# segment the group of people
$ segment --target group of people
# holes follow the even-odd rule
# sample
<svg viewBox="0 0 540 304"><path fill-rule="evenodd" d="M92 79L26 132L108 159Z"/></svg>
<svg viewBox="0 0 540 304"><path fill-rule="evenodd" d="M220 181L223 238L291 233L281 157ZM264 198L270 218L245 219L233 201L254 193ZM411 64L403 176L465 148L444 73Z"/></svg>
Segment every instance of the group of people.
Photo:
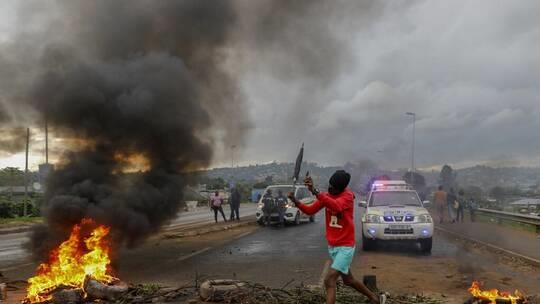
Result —
<svg viewBox="0 0 540 304"><path fill-rule="evenodd" d="M271 224L271 214L277 211L278 219L280 227L284 227L285 223L284 220L285 212L287 208L287 197L283 193L283 191L279 189L276 197L274 197L271 189L267 189L261 201L263 205L262 209L263 213L263 223L267 226Z"/></svg>
<svg viewBox="0 0 540 304"><path fill-rule="evenodd" d="M443 186L439 186L437 191L434 194L433 200L437 215L441 224L445 222L445 211L446 209L448 214L447 218L448 222L453 223L464 222L464 209L469 209L471 223L475 221L475 211L478 207L473 198L467 199L463 190L459 190L457 196L453 188L449 188L449 192L444 192Z"/></svg>
<svg viewBox="0 0 540 304"><path fill-rule="evenodd" d="M239 190L236 187L231 190L230 198L229 196L229 202L231 211L229 220L231 221L236 219L238 221L240 220L239 213L240 204L241 200L241 195ZM219 191L215 191L215 193L210 197L209 204L211 209L214 213L215 222L218 223L218 212L222 215L224 221L227 222L227 220L223 210L224 198L220 195Z"/></svg>

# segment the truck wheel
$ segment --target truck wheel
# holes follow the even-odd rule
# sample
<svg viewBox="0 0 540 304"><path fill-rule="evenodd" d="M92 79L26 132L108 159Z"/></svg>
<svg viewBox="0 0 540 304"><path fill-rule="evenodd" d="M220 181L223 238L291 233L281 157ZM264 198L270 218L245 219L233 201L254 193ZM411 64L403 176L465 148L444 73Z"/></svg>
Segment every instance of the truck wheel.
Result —
<svg viewBox="0 0 540 304"><path fill-rule="evenodd" d="M313 223L314 221L315 223L315 217L314 216L310 216L309 218L309 222Z"/></svg>
<svg viewBox="0 0 540 304"><path fill-rule="evenodd" d="M421 239L420 242L420 247L422 252L425 253L431 253L432 247L432 239L431 237L426 239Z"/></svg>
<svg viewBox="0 0 540 304"><path fill-rule="evenodd" d="M258 220L257 219L257 223L261 226L265 226L264 220L262 218Z"/></svg>
<svg viewBox="0 0 540 304"><path fill-rule="evenodd" d="M301 213L297 212L294 220L294 225L299 225L300 223L300 214Z"/></svg>
<svg viewBox="0 0 540 304"><path fill-rule="evenodd" d="M362 232L362 249L365 251L371 251L375 249L376 247L376 240L370 239L371 238L366 238Z"/></svg>

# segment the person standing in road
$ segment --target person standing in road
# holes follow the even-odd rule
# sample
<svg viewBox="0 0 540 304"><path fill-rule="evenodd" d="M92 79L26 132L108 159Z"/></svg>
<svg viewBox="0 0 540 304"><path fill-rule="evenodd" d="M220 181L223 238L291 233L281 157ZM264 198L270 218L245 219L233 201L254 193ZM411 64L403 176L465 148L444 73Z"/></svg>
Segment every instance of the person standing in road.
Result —
<svg viewBox="0 0 540 304"><path fill-rule="evenodd" d="M271 213L274 207L275 203L275 201L272 194L272 190L268 188L262 199L263 206L262 211L263 211L264 221L265 225L270 225L271 221Z"/></svg>
<svg viewBox="0 0 540 304"><path fill-rule="evenodd" d="M231 221L235 219L235 217L238 222L240 220L239 215L239 211L241 199L241 196L239 191L237 187L234 187L231 192L230 201L230 206L231 210L230 219Z"/></svg>
<svg viewBox="0 0 540 304"><path fill-rule="evenodd" d="M465 194L463 190L460 190L458 193L458 198L457 200L458 204L457 209L456 222L463 222L464 220L464 211L466 199L465 198Z"/></svg>
<svg viewBox="0 0 540 304"><path fill-rule="evenodd" d="M433 202L437 214L439 218L439 222L441 225L444 221L444 210L447 203L447 193L443 190L443 186L439 186L437 191L434 193L433 198Z"/></svg>
<svg viewBox="0 0 540 304"><path fill-rule="evenodd" d="M218 219L218 212L220 212L225 222L227 221L222 207L223 203L223 199L220 195L218 191L215 191L214 195L210 197L210 206L214 213L215 222L217 223L218 222L217 217Z"/></svg>
<svg viewBox="0 0 540 304"><path fill-rule="evenodd" d="M286 206L287 204L287 199L283 194L282 189L278 190L278 195L275 199L275 202L277 206L280 227L284 227L284 220L285 212L287 208Z"/></svg>
<svg viewBox="0 0 540 304"><path fill-rule="evenodd" d="M327 192L320 192L314 187L313 180L308 176L304 181L310 192L316 196L317 200L313 203L309 205L305 205L295 197L293 192L288 194L289 199L303 212L308 215L312 215L325 208L326 237L328 244L329 254L332 260L331 266L325 278L324 282L326 290L326 304L334 304L336 301L336 288L337 280L341 277L345 284L355 289L369 298L372 304L386 303L386 295L382 294L378 296L367 288L363 283L354 278L350 268L355 253L354 210L354 195L347 187L351 178L350 174L343 170L338 170L331 177L329 181L330 186Z"/></svg>
<svg viewBox="0 0 540 304"><path fill-rule="evenodd" d="M478 205L474 199L475 198L470 198L468 206L470 214L470 220L471 222L475 222L475 212L478 207Z"/></svg>
<svg viewBox="0 0 540 304"><path fill-rule="evenodd" d="M451 222L451 223L455 223L455 214L454 209L458 209L453 207L456 204L457 198L456 196L453 188L450 188L450 190L448 194L447 195L447 207L448 211L449 219Z"/></svg>

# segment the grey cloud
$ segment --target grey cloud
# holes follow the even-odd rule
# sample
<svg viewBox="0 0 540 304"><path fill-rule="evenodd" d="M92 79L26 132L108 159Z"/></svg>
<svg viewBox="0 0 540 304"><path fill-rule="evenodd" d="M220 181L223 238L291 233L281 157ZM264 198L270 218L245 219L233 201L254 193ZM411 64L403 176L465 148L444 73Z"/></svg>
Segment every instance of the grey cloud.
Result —
<svg viewBox="0 0 540 304"><path fill-rule="evenodd" d="M259 78L242 78L255 111L262 110L245 154L246 159L287 160L294 155L293 148L277 154L271 147L282 145L289 146L306 141L306 156L309 160L327 164L342 164L350 160L370 158L390 167L407 167L410 161L411 118L404 114L408 111L417 112L417 164L425 167L447 163L510 163L531 164L532 160L538 160L537 154L540 144L537 134L540 124L536 118L540 113L540 62L537 55L540 50L540 22L534 13L540 5L534 1L508 2L495 6L489 1L462 1L442 2L424 1L406 2L382 1L376 18L365 18L369 24L354 28L342 26L349 20L365 16L343 13L340 20L326 19L333 35L351 38L342 45L353 58L344 58L345 67L340 65L330 86L306 89L302 81ZM357 2L339 3L332 9L337 12L344 8L350 9ZM271 117L291 114L291 120L281 120L276 125ZM285 97L285 102L276 101L276 97ZM316 102L307 102L314 95Z"/></svg>

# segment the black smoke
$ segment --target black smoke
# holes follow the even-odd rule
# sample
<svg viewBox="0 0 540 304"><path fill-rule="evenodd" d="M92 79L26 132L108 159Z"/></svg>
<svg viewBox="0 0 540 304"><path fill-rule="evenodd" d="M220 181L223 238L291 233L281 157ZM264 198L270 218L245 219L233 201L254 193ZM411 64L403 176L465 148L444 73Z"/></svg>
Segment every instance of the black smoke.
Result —
<svg viewBox="0 0 540 304"><path fill-rule="evenodd" d="M151 1L133 0L107 1L59 0L45 4L41 1L30 0L21 4L16 36L11 43L0 46L0 100L7 103L6 109L0 109L0 115L9 109L11 122L41 123L46 120L60 138L66 138L65 151L48 181L43 211L47 222L34 233L32 246L35 253L44 253L63 239L70 228L86 216L111 226L118 244L135 245L176 215L186 181L183 173L206 167L212 163L215 149L225 145L241 143L250 124L246 116L245 102L238 80L253 62L255 69L272 66L276 78L321 84L330 82L338 76L348 52L343 41L335 37L325 22L326 12L332 10L332 6L320 1L277 2L174 0ZM133 159L139 159L140 173L126 173L127 169L134 168Z"/></svg>
<svg viewBox="0 0 540 304"><path fill-rule="evenodd" d="M244 115L242 96L233 77L223 69L223 50L226 46L230 32L236 22L236 13L230 3L192 0L182 1L99 1L57 1L49 7L30 0L22 10L24 22L40 22L40 30L33 34L21 33L14 44L3 49L2 64L13 69L15 77L4 96L19 113L25 112L35 121L45 121L61 135L78 144L68 146L54 172L48 179L43 209L46 224L36 229L32 239L33 252L40 256L64 238L71 227L86 216L110 226L118 244L135 245L177 215L185 181L184 172L209 166L213 156L214 129L224 130L227 136L241 141L242 131L237 124L220 125L213 117L216 109L227 108L235 112L239 122ZM135 173L125 172L135 166L143 171ZM13 51L23 47L19 58Z"/></svg>

